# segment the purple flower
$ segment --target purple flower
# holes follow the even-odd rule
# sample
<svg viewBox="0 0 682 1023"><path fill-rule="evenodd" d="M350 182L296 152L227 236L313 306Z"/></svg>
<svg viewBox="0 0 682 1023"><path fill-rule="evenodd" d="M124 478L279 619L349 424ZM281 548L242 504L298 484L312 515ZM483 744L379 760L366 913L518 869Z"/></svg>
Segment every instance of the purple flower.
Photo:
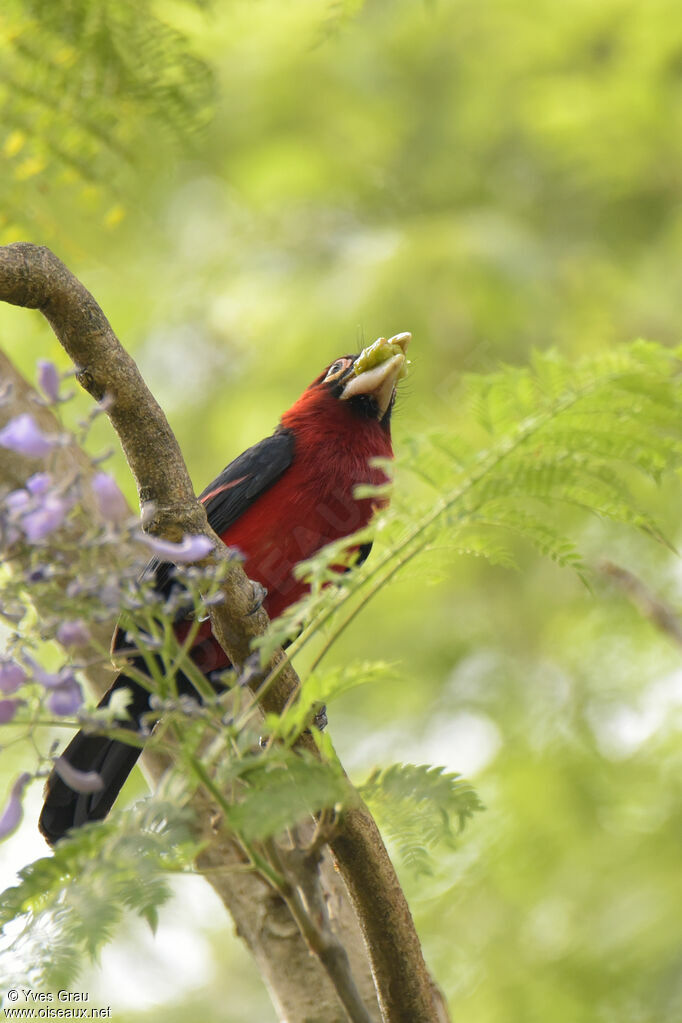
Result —
<svg viewBox="0 0 682 1023"><path fill-rule="evenodd" d="M39 472L32 475L26 482L26 490L35 497L40 497L47 493L52 482L51 474L44 472Z"/></svg>
<svg viewBox="0 0 682 1023"><path fill-rule="evenodd" d="M87 645L90 640L90 634L86 624L81 618L73 621L65 621L60 624L57 630L56 637L59 642L65 647L74 647Z"/></svg>
<svg viewBox="0 0 682 1023"><path fill-rule="evenodd" d="M202 535L184 535L182 542L178 544L158 538L144 535L143 540L157 556L175 563L191 563L203 559L215 546L213 542L209 537Z"/></svg>
<svg viewBox="0 0 682 1023"><path fill-rule="evenodd" d="M24 701L15 699L0 699L0 724L9 724L13 719L19 706L21 706Z"/></svg>
<svg viewBox="0 0 682 1023"><path fill-rule="evenodd" d="M0 839L8 837L18 826L22 818L23 811L21 801L26 784L31 780L31 775L24 771L16 780L11 790L10 795L0 818Z"/></svg>
<svg viewBox="0 0 682 1023"><path fill-rule="evenodd" d="M62 755L55 760L54 769L59 776L72 790L82 793L92 793L103 790L104 782L100 775L94 771L89 771L85 772L77 769L70 764Z"/></svg>
<svg viewBox="0 0 682 1023"><path fill-rule="evenodd" d="M67 667L62 668L58 673L52 673L48 672L31 657L28 655L24 655L24 659L30 669L32 676L32 680L37 682L46 688L51 689L68 685L77 684L72 670Z"/></svg>
<svg viewBox="0 0 682 1023"><path fill-rule="evenodd" d="M60 716L64 716L73 714L79 709L82 704L83 700L81 689L77 682L73 678L72 682L55 687L50 694L47 700L47 707L53 713Z"/></svg>
<svg viewBox="0 0 682 1023"><path fill-rule="evenodd" d="M10 660L0 661L0 691L9 694L14 692L22 685L26 678L26 674L21 666Z"/></svg>
<svg viewBox="0 0 682 1023"><path fill-rule="evenodd" d="M53 713L59 715L69 715L75 713L79 708L83 701L81 689L71 669L67 667L63 668L57 673L49 673L42 668L30 657L25 658L32 668L34 679L50 691L47 701L47 707Z"/></svg>
<svg viewBox="0 0 682 1023"><path fill-rule="evenodd" d="M95 495L100 515L106 520L113 522L121 522L128 518L130 513L125 498L114 479L108 473L100 472L94 476L91 486Z"/></svg>
<svg viewBox="0 0 682 1023"><path fill-rule="evenodd" d="M55 365L50 361L40 359L37 364L38 366L38 381L39 385L49 401L53 403L57 401L59 396L60 379Z"/></svg>
<svg viewBox="0 0 682 1023"><path fill-rule="evenodd" d="M31 415L26 412L11 419L0 432L0 445L21 454L36 457L45 457L56 443L55 439L43 434Z"/></svg>
<svg viewBox="0 0 682 1023"><path fill-rule="evenodd" d="M13 526L9 524L6 524L0 538L0 546L8 548L17 542L20 538L20 532Z"/></svg>
<svg viewBox="0 0 682 1023"><path fill-rule="evenodd" d="M12 513L18 513L30 503L30 496L27 490L23 489L13 491L6 496L5 503L11 514Z"/></svg>
<svg viewBox="0 0 682 1023"><path fill-rule="evenodd" d="M34 543L42 539L61 526L69 510L69 503L55 495L48 495L36 508L24 514L21 520L21 526L29 543Z"/></svg>

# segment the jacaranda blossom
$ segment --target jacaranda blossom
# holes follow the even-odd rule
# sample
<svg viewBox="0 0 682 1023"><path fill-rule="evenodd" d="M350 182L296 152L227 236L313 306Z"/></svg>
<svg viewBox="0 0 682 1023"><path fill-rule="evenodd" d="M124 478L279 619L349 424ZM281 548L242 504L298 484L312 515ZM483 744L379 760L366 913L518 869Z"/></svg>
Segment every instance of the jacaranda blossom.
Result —
<svg viewBox="0 0 682 1023"><path fill-rule="evenodd" d="M70 621L65 621L60 624L57 630L56 637L59 642L65 647L71 647L84 646L88 644L90 640L90 633L84 621L80 619Z"/></svg>
<svg viewBox="0 0 682 1023"><path fill-rule="evenodd" d="M45 472L38 472L29 477L26 482L26 490L35 497L40 497L47 493L52 483L52 478L50 474Z"/></svg>
<svg viewBox="0 0 682 1023"><path fill-rule="evenodd" d="M125 498L114 479L108 474L104 472L99 472L94 477L91 484L97 502L99 513L105 520L113 522L121 522L128 518L130 513Z"/></svg>
<svg viewBox="0 0 682 1023"><path fill-rule="evenodd" d="M46 702L49 710L53 713L60 716L66 716L74 714L81 706L83 702L83 697L79 684L74 680L70 683L55 687L51 692Z"/></svg>
<svg viewBox="0 0 682 1023"><path fill-rule="evenodd" d="M38 383L43 392L50 402L57 402L59 395L60 380L58 372L54 364L50 361L42 359L38 361Z"/></svg>
<svg viewBox="0 0 682 1023"><path fill-rule="evenodd" d="M33 457L45 457L55 445L56 441L42 432L31 415L27 413L23 413L10 420L0 432L0 445L21 454Z"/></svg>
<svg viewBox="0 0 682 1023"><path fill-rule="evenodd" d="M101 790L105 786L101 777L96 771L81 771L77 769L64 757L60 756L55 760L54 767L56 772L59 776L69 787L75 791L83 793L93 793Z"/></svg>
<svg viewBox="0 0 682 1023"><path fill-rule="evenodd" d="M178 564L190 563L201 560L214 548L214 544L209 537L202 535L184 535L182 542L178 544L158 538L144 535L143 540L157 556Z"/></svg>
<svg viewBox="0 0 682 1023"><path fill-rule="evenodd" d="M0 839L7 837L16 829L21 821L23 813L22 802L23 792L26 785L31 779L30 775L24 771L17 779L12 787L9 798L0 817Z"/></svg>
<svg viewBox="0 0 682 1023"><path fill-rule="evenodd" d="M10 723L13 719L18 708L22 705L23 701L15 699L0 699L0 725Z"/></svg>
<svg viewBox="0 0 682 1023"><path fill-rule="evenodd" d="M75 677L71 668L67 667L63 667L57 672L48 672L30 656L25 654L24 660L32 675L32 680L38 683L48 689L53 689L57 687L75 683Z"/></svg>
<svg viewBox="0 0 682 1023"><path fill-rule="evenodd" d="M10 660L0 661L0 691L9 694L14 692L22 685L26 678L26 674L23 668L15 662Z"/></svg>
<svg viewBox="0 0 682 1023"><path fill-rule="evenodd" d="M34 543L42 539L61 526L70 508L70 504L62 498L54 494L49 494L33 509L25 513L21 518L21 527L29 543Z"/></svg>

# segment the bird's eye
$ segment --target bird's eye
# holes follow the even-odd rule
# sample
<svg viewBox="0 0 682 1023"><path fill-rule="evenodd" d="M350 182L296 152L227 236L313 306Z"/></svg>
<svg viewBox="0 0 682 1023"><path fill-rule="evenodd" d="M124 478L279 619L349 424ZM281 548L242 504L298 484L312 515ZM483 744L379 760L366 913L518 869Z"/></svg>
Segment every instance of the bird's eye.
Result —
<svg viewBox="0 0 682 1023"><path fill-rule="evenodd" d="M340 376L348 366L350 361L349 359L343 358L345 359L340 359L333 363L329 368L324 379L328 381L332 380Z"/></svg>

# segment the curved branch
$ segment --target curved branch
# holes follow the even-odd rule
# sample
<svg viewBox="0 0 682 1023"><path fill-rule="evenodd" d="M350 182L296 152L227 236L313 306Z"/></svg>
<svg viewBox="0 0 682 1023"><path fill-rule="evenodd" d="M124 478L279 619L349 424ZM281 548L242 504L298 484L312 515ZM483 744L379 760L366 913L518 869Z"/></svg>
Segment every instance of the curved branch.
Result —
<svg viewBox="0 0 682 1023"><path fill-rule="evenodd" d="M80 384L98 403L107 398L107 413L121 441L130 468L137 484L143 516L149 504L168 521L167 528L178 529L173 516L195 519L194 494L179 447L162 410L147 387L135 363L120 344L101 308L83 285L49 249L24 243L15 243L4 248L0 269L0 297L11 304L40 310L47 319L55 334L74 364ZM150 459L150 443L155 457Z"/></svg>
<svg viewBox="0 0 682 1023"><path fill-rule="evenodd" d="M208 526L204 509L196 499L180 450L163 413L146 386L134 362L121 347L104 314L90 293L50 250L23 242L0 247L0 300L42 311L76 366L79 381L97 401L107 398L106 411L119 437L136 480L142 508L153 503L153 513L145 519L145 529L176 541L184 533L209 535L217 543L215 557L228 559L227 550ZM330 844L352 899L367 945L384 1018L392 1023L440 1023L448 1018L444 1003L426 968L409 908L374 820L363 804L345 813ZM230 561L224 586L226 601L210 610L214 634L234 665L240 669L250 654L252 638L263 634L269 622L264 609L255 610L253 587L239 564ZM280 650L270 664L281 669L261 701L266 712L281 712L300 684L295 672Z"/></svg>

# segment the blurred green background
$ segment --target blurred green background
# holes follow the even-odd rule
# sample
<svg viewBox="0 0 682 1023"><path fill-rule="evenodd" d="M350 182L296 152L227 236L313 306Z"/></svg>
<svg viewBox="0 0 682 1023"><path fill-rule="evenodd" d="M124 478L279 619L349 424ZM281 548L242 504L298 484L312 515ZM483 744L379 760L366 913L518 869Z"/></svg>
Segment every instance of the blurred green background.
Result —
<svg viewBox="0 0 682 1023"><path fill-rule="evenodd" d="M532 348L554 346L575 357L638 337L678 344L682 281L682 15L677 1L431 0L191 2L6 0L0 18L0 240L48 243L92 290L168 413L199 489L231 458L274 427L279 415L328 361L381 335L413 331L413 366L394 417L395 448L427 428L451 425L454 385L463 373L526 361ZM461 558L441 566L438 580L419 567L384 590L329 656L382 658L397 662L402 680L353 691L330 708L330 729L341 757L357 778L396 759L433 763L470 775L487 807L425 880L401 870L428 958L457 1018L472 1023L657 1023L682 1019L682 833L680 729L682 701L681 653L595 572L591 588L520 545L516 572ZM275 1016L222 910L197 880L183 882L154 943L138 926L120 934L82 984L121 1021L266 1020ZM682 605L682 576L676 557L624 529L576 518L572 532L591 567L605 556L630 568L674 608ZM39 315L0 306L1 341L30 376L40 355L67 365ZM680 493L671 486L646 496L675 537ZM135 495L121 455L114 455L117 475L132 501ZM96 451L116 444L104 424L92 436Z"/></svg>

